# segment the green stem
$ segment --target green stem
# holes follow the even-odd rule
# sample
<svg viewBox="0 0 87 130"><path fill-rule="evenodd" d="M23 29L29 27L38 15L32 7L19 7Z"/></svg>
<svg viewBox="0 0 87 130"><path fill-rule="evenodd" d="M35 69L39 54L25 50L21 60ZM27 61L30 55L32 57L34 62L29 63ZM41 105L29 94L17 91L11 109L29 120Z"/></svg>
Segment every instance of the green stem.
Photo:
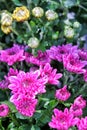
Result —
<svg viewBox="0 0 87 130"><path fill-rule="evenodd" d="M87 10L84 6L80 5L78 6L87 12Z"/></svg>
<svg viewBox="0 0 87 130"><path fill-rule="evenodd" d="M0 130L5 130L3 126L2 127L2 122L0 118Z"/></svg>
<svg viewBox="0 0 87 130"><path fill-rule="evenodd" d="M31 33L32 37L34 37L34 35L31 28L30 23L29 25L28 21L26 21L24 22L28 29Z"/></svg>
<svg viewBox="0 0 87 130"><path fill-rule="evenodd" d="M20 62L21 70L23 70L23 61Z"/></svg>
<svg viewBox="0 0 87 130"><path fill-rule="evenodd" d="M35 49L32 49L32 53L34 56L35 52Z"/></svg>
<svg viewBox="0 0 87 130"><path fill-rule="evenodd" d="M19 35L17 31L16 30L12 28L12 32L16 35L18 36Z"/></svg>
<svg viewBox="0 0 87 130"><path fill-rule="evenodd" d="M15 39L13 33L10 33L10 35L14 43L15 43Z"/></svg>
<svg viewBox="0 0 87 130"><path fill-rule="evenodd" d="M15 114L10 113L9 116L15 125L15 126L19 127L20 124L18 123L14 115Z"/></svg>

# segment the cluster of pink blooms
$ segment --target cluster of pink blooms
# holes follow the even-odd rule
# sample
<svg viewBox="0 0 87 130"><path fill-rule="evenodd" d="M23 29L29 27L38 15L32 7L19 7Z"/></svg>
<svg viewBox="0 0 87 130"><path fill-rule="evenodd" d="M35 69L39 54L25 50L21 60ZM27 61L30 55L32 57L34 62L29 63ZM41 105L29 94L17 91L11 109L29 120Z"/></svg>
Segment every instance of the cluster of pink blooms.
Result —
<svg viewBox="0 0 87 130"><path fill-rule="evenodd" d="M58 79L62 77L62 74L61 73L57 73L55 68L55 70L53 70L53 69L48 62L44 67L42 70L42 67L38 69L37 68L34 72L33 69L29 72L19 71L19 72L15 70L14 73L10 72L7 77L8 81L9 79L9 83L8 87L11 91L12 93L12 97L11 95L10 101L14 103L16 107L16 108L22 115L29 116L31 117L35 111L35 108L37 104L38 100L36 99L36 95L41 94L46 92L46 84L49 83L49 77L50 77L54 80L50 80L50 84L58 84ZM48 65L48 69L46 73L45 67L46 69ZM53 79L51 74L51 73L53 73ZM12 69L11 70L12 72Z"/></svg>
<svg viewBox="0 0 87 130"><path fill-rule="evenodd" d="M64 111L64 112L60 110L55 108L54 111L54 115L52 115L52 119L50 123L49 121L49 126L52 128L54 128L58 130L67 130L72 127L75 126L77 126L78 130L87 130L87 117L83 118L81 118L82 114L83 114L83 110L86 106L86 99L85 101L81 95L75 99L74 102L69 109L65 108ZM66 91L66 96L67 94L67 89Z"/></svg>
<svg viewBox="0 0 87 130"><path fill-rule="evenodd" d="M78 46L72 46L72 44L70 44L59 46L53 46L48 50L44 52L40 51L38 51L37 56L25 51L25 47L14 44L11 48L3 50L0 51L0 62L4 62L8 64L10 67L16 63L17 62L21 62L25 61L28 64L33 64L34 67L30 67L28 72L24 72L23 70L19 70L11 68L10 68L8 73L5 77L4 75L4 80L0 81L0 88L3 89L10 89L11 91L11 96L10 100L16 107L16 108L22 115L31 117L34 113L38 102L37 94L42 94L46 92L46 85L49 84L54 85L58 85L60 81L58 80L62 77L62 73L58 73L58 70L53 68L50 64L52 60L55 60L62 63L65 69L71 73L82 74L85 81L87 82L87 51L79 49ZM66 108L65 107L64 112L56 108L54 110L54 114L50 123L49 124L50 127L59 130L67 130L72 127L75 126L80 130L87 130L87 117L83 118L80 117L83 115L83 110L86 106L86 102L81 95L75 99L73 104L71 104L70 109ZM60 101L63 102L70 98L71 94L68 89L68 85L64 85L64 87L57 90L56 90L55 94L55 98ZM8 114L9 109L6 108L5 105L1 105L0 108L0 116L4 116ZM3 111L4 115L2 113Z"/></svg>

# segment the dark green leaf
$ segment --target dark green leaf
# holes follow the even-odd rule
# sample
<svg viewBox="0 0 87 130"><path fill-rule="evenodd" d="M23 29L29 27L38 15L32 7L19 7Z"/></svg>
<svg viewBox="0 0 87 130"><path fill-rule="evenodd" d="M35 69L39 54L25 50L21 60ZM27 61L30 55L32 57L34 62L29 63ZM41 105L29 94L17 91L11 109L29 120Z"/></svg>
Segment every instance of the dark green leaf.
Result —
<svg viewBox="0 0 87 130"><path fill-rule="evenodd" d="M18 0L12 0L14 4L18 6L22 6L22 3Z"/></svg>

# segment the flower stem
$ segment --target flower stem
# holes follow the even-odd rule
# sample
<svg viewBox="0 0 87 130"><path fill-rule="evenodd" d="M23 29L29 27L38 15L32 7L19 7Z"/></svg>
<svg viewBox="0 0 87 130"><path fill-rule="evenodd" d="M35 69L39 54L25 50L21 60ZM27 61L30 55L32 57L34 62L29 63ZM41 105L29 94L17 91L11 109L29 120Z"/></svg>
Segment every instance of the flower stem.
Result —
<svg viewBox="0 0 87 130"><path fill-rule="evenodd" d="M14 115L15 114L11 114L11 112L9 115L11 119L15 125L15 126L19 127L19 124L16 119Z"/></svg>
<svg viewBox="0 0 87 130"><path fill-rule="evenodd" d="M3 126L2 127L2 122L0 118L0 130L5 130Z"/></svg>
<svg viewBox="0 0 87 130"><path fill-rule="evenodd" d="M31 33L32 37L34 37L34 35L31 28L30 23L29 25L28 21L23 22L25 23L28 28L28 29Z"/></svg>

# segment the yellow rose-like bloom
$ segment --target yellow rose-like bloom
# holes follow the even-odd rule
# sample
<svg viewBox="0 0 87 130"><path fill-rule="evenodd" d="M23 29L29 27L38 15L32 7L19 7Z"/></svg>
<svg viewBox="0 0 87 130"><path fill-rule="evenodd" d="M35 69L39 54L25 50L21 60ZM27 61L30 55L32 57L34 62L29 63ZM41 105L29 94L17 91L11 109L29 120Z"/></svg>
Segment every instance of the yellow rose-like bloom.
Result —
<svg viewBox="0 0 87 130"><path fill-rule="evenodd" d="M35 7L34 9L33 7L32 14L32 15L36 17L37 18L39 18L43 16L44 12L44 10L40 7Z"/></svg>
<svg viewBox="0 0 87 130"><path fill-rule="evenodd" d="M30 16L30 11L24 6L20 7L16 7L16 9L14 11L12 17L13 15L13 19L14 19L18 22L22 22L27 20Z"/></svg>
<svg viewBox="0 0 87 130"><path fill-rule="evenodd" d="M12 24L12 20L13 20L10 13L4 12L1 14L1 24L4 26L10 26Z"/></svg>
<svg viewBox="0 0 87 130"><path fill-rule="evenodd" d="M1 25L1 29L5 34L9 34L12 30L12 26L5 26Z"/></svg>

